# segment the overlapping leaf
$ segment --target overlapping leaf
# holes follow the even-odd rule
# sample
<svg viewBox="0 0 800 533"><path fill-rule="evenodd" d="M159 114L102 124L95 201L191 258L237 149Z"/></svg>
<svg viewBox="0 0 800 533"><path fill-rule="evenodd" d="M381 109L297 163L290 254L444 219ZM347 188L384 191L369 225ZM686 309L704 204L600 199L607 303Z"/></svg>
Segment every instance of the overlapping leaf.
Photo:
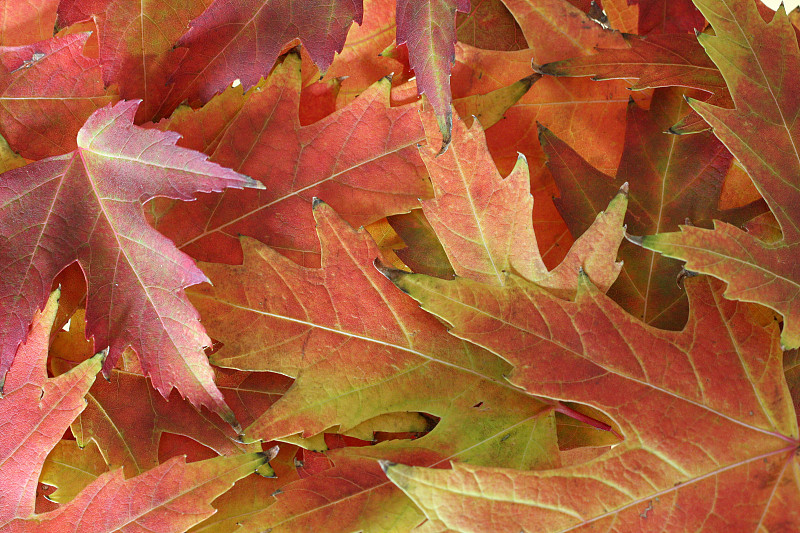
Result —
<svg viewBox="0 0 800 533"><path fill-rule="evenodd" d="M298 116L300 89L300 58L295 54L289 54L262 87L256 89L238 108L231 106L228 120L220 120L218 107L200 109L186 124L188 129L199 123L212 125L214 133L205 135L217 139L211 160L260 180L267 187L263 192L243 191L238 194L230 191L220 196L202 198L191 204L176 204L155 214L155 227L176 242L180 248L199 260L241 263L238 235L248 235L279 249L300 262L318 265L318 245L314 236L310 205L313 196L325 197L355 225L371 222L393 213L408 211L417 204L417 198L431 195L415 145L422 137L415 105L389 108L389 79L378 82L347 107L311 125L301 127Z"/></svg>
<svg viewBox="0 0 800 533"><path fill-rule="evenodd" d="M0 47L0 129L12 148L26 158L38 159L70 152L76 148L76 136L83 123L98 108L116 100L114 93L105 90L101 79L99 61L85 56L81 51L88 37L87 33L79 33L31 44L12 47Z"/></svg>
<svg viewBox="0 0 800 533"><path fill-rule="evenodd" d="M548 166L561 192L555 203L574 236L581 235L623 182L630 182L631 205L627 222L627 231L636 235L674 230L687 220L696 225L708 227L712 218L722 218L739 225L766 209L762 202L757 201L739 209L722 211L717 208L724 180L732 159L726 148L709 132L688 136L667 135L663 132L690 109L684 100L684 91L673 89L657 89L654 94L649 111L642 110L634 103L629 103L625 147L616 178L609 177L589 166L583 159L546 129L541 132L540 141L549 159ZM687 312L685 294L679 284L681 263L648 252L626 242L620 252L625 265L624 274L609 294L632 314L651 324L670 329L682 326Z"/></svg>
<svg viewBox="0 0 800 533"><path fill-rule="evenodd" d="M324 80L342 79L341 103L348 103L381 78L394 74L394 78L401 78L403 66L383 52L392 47L396 37L396 2L392 0L363 0L363 21L361 25L353 25L347 34L347 38L341 51L334 58L329 68L324 71ZM303 69L304 80L319 79L322 73L311 61L313 68L307 68L304 62Z"/></svg>
<svg viewBox="0 0 800 533"><path fill-rule="evenodd" d="M170 122L178 132L186 132L188 146L196 149L204 147L213 154L211 160L257 178L266 186L266 191L228 191L221 196L205 197L191 204L162 202L151 207L154 226L176 242L180 248L200 260L237 264L243 259L237 236L246 235L259 239L298 262L310 266L319 266L319 245L314 235L310 205L313 197L323 197L354 226L369 224L390 214L406 212L418 205L417 199L431 196L430 185L415 145L424 139L416 104L393 107L389 105L390 80L382 79L349 105L313 124L301 126L297 111L300 99L300 59L291 52L268 79L243 97L240 88L231 89L198 111L183 110ZM515 81L492 94L459 102L467 114L481 114L490 124L500 119L503 111L527 91L532 81Z"/></svg>
<svg viewBox="0 0 800 533"><path fill-rule="evenodd" d="M235 79L239 79L245 89L249 89L271 70L283 47L296 38L300 39L316 64L324 72L333 60L334 54L342 50L347 32L353 22L361 23L363 8L361 0L334 0L329 3L310 3L291 0L216 0L202 14L191 22L191 28L176 44L189 49L172 78L176 86L172 100L176 105L185 100L206 102L215 94L223 90Z"/></svg>
<svg viewBox="0 0 800 533"><path fill-rule="evenodd" d="M190 297L203 316L211 335L224 344L211 358L215 364L242 369L279 372L298 379L289 391L247 429L247 436L269 440L301 433L309 437L338 424L343 432L376 415L398 411L421 411L440 416L481 416L467 408L492 395L496 411L502 414L512 400L522 409L541 409L538 402L502 385L502 375L508 368L490 354L446 335L439 324L419 310L410 299L392 288L372 265L379 252L367 233L352 231L327 205L319 203L315 209L318 235L322 243L323 261L321 269L305 269L253 239L242 239L245 254L243 266L200 264L214 284L191 290ZM454 405L452 395L437 393L441 379L465 392ZM360 368L356 376L347 369ZM423 390L428 394L411 394Z"/></svg>
<svg viewBox="0 0 800 533"><path fill-rule="evenodd" d="M454 124L454 131L457 135L449 152L439 156L430 148L437 145L430 118L423 118L429 141L420 151L431 174L435 199L423 201L423 211L440 240L456 275L489 284L503 284L506 272L511 270L556 292L569 294L574 290L579 268L584 268L596 283L606 289L616 280L622 266L614 261L621 240L620 223L627 202L620 200L610 206L608 216L600 216L599 210L585 228L586 232L573 246L560 265L552 271L548 271L541 258L531 218L533 199L529 192L529 174L526 160L521 156L510 176L504 179L499 174L488 152L483 131L476 121L469 130L459 119Z"/></svg>
<svg viewBox="0 0 800 533"><path fill-rule="evenodd" d="M127 102L103 108L92 115L77 136L78 149L70 154L43 160L3 174L0 215L0 262L6 267L0 284L2 337L0 357L0 379L5 375L36 311L45 302L52 282L58 272L76 260L88 278L87 331L100 347L110 347L104 369L108 373L128 345L133 347L155 387L165 396L175 387L195 405L209 407L233 424L233 416L216 387L203 348L211 344L182 290L187 286L206 280L188 256L177 251L169 241L146 225L141 202L156 195L189 200L196 191L217 191L227 187L255 186L252 179L207 161L203 154L173 146L178 135L139 128L131 124L138 103Z"/></svg>
<svg viewBox="0 0 800 533"><path fill-rule="evenodd" d="M611 173L618 165L624 134L624 113L630 95L623 82L612 82L605 86L587 80L544 77L515 105L506 112L502 128L488 129L487 138L492 155L502 175L509 173L516 163L518 152L525 155L531 170L531 190L536 201L534 225L545 262L550 267L556 266L563 258L571 243L569 233L557 213L550 198L558 192L544 168L544 157L537 139L535 127L537 121L573 142L576 149L594 165ZM531 73L531 61L540 64L568 57L591 53L596 46L619 46L620 36L605 31L580 10L562 1L547 1L534 4L523 2L505 2L520 23L530 49L513 52L483 51L458 43L457 48L457 63L453 70L454 98L471 94L485 94Z"/></svg>
<svg viewBox="0 0 800 533"><path fill-rule="evenodd" d="M301 527L337 527L379 531L391 519L410 527L419 522L419 513L401 493L389 485L376 466L375 457L421 457L425 466L451 459L487 464L503 464L525 468L557 460L553 408L502 384L502 374L508 367L486 352L448 336L439 323L428 316L399 291L395 291L372 265L378 251L367 234L352 231L324 203L316 206L319 236L323 241L323 268L306 270L258 242L244 239L245 259L243 266L202 265L216 286L192 291L190 296L203 314L210 332L225 344L213 357L215 362L226 366L278 371L298 378L287 394L247 429L248 436L271 440L303 431L308 437L337 424L341 432L379 414L400 411L423 411L443 418L432 435L390 456L377 449L369 458L334 459L338 469L296 482L297 487L283 487L279 501L248 521L253 530L293 531ZM395 509L395 518L386 515L386 509ZM308 498L309 491L321 497Z"/></svg>
<svg viewBox="0 0 800 533"><path fill-rule="evenodd" d="M107 380L97 381L86 395L87 409L71 424L72 433L80 445L84 446L93 441L99 445L108 464L123 467L129 477L158 466L159 443L164 432L189 437L222 455L233 455L261 450L236 442L237 434L230 426L215 416L200 412L173 392L168 401L155 391L134 361L125 360L125 368L113 368ZM248 424L277 400L290 384L289 379L269 373L251 374L243 372L235 373L224 371L216 371L216 383L240 424ZM79 312L72 317L70 330L57 332L52 343L50 363L54 374L61 374L93 351L93 343L85 341L83 313Z"/></svg>
<svg viewBox="0 0 800 533"><path fill-rule="evenodd" d="M117 84L122 99L142 99L142 103L137 111L137 124L168 111L162 107L172 89L168 84L170 76L187 50L181 48L175 49L174 44L185 32L190 20L201 14L206 7L203 2L196 0L170 1L168 10L160 0L134 2L119 0L62 0L58 7L58 20L61 25L71 25L84 19L93 18L97 24L100 41L99 53L105 85Z"/></svg>
<svg viewBox="0 0 800 533"><path fill-rule="evenodd" d="M469 12L469 0L397 0L397 44L406 44L408 49L410 65L415 71L419 92L426 95L435 112L442 136L442 144L440 151L446 150L451 138L452 121L450 79L450 70L455 58L455 43L456 39L455 16L456 12Z"/></svg>
<svg viewBox="0 0 800 533"><path fill-rule="evenodd" d="M693 100L690 105L714 128L714 132L743 165L779 223L784 238L769 245L727 223L717 222L713 231L683 226L680 233L670 233L644 238L641 243L646 247L686 261L689 269L718 277L728 282L727 297L762 303L784 316L782 342L788 348L800 347L800 267L795 259L800 245L800 105L800 49L795 31L784 11L780 8L770 23L764 22L754 3L748 0L697 0L697 4L714 28L716 36L701 34L700 42L720 69L732 93L735 109L724 109Z"/></svg>
<svg viewBox="0 0 800 533"><path fill-rule="evenodd" d="M598 290L583 276L575 301L560 300L535 285L512 275L503 287L484 285L460 277L452 282L393 270L389 275L427 309L453 325L452 333L500 354L517 367L509 379L526 390L552 398L582 402L608 413L618 424L626 441L586 463L543 472L527 472L459 465L450 470L431 470L384 463L388 476L420 505L428 520L421 530L485 531L488 527L504 530L562 531L569 528L705 530L765 531L796 529L800 523L797 471L798 427L784 378L777 329L747 304L723 300L721 282L696 277L686 281L691 309L688 325L680 332L657 330L631 317Z"/></svg>
<svg viewBox="0 0 800 533"><path fill-rule="evenodd" d="M172 459L145 473L130 479L125 480L120 469L103 474L88 486L71 502L53 511L24 520L18 519L6 524L4 531L25 533L58 531L79 533L116 531L128 528L132 530L151 530L184 531L215 512L209 503L226 491L239 479L253 473L270 458L265 453L255 453L213 459L187 464L184 457Z"/></svg>
<svg viewBox="0 0 800 533"><path fill-rule="evenodd" d="M0 400L0 418L3 437L0 441L0 464L3 474L0 480L0 523L2 527L16 517L26 517L33 514L37 483L43 464L48 453L56 444L72 421L85 407L83 396L91 385L102 364L102 353L89 359L69 372L55 378L47 378L46 367L47 349L50 331L56 312L58 297L57 291L49 297L42 313L33 317L33 324L26 341L20 346L13 366L6 376L4 395Z"/></svg>

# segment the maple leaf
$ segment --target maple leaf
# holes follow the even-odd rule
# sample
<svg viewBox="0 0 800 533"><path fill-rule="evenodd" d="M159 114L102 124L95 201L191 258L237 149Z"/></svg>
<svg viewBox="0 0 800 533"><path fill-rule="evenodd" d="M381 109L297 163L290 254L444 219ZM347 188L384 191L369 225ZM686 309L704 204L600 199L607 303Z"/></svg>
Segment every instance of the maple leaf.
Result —
<svg viewBox="0 0 800 533"><path fill-rule="evenodd" d="M455 46L456 38L455 17L456 11L464 13L469 11L469 0L397 0L397 44L407 44L410 64L416 74L419 93L426 95L435 113L442 136L442 144L439 152L443 153L450 143L452 122L450 79L450 70L455 58Z"/></svg>
<svg viewBox="0 0 800 533"><path fill-rule="evenodd" d="M209 502L226 491L239 479L251 474L268 461L270 456L264 452L227 457L221 457L187 464L184 457L176 457L134 478L124 479L121 468L102 474L70 502L53 511L25 519L16 519L5 526L4 531L25 533L59 531L80 533L113 531L125 529L183 531L215 513Z"/></svg>
<svg viewBox="0 0 800 533"><path fill-rule="evenodd" d="M499 360L475 347L447 336L442 328L384 279L372 264L379 250L366 232L354 232L326 204L318 203L314 212L323 255L322 269L302 267L255 240L243 238L244 262L241 266L200 263L215 286L202 286L189 290L190 299L199 309L210 334L224 345L210 357L214 364L233 368L276 372L298 378L286 394L246 429L248 437L272 440L302 432L307 438L338 424L342 432L380 414L401 411L421 411L443 417L482 416L468 408L482 401L497 405L496 410L512 398L526 410L542 410L536 399L522 397L512 388L495 385L507 369ZM465 392L455 405L450 392L445 396L435 391L442 379ZM411 391L430 390L430 395L415 395ZM360 368L356 377L347 368ZM389 382L394 393L386 395Z"/></svg>
<svg viewBox="0 0 800 533"><path fill-rule="evenodd" d="M227 192L218 197L205 197L194 203L182 203L159 209L153 224L185 251L200 260L233 263L242 262L238 235L248 235L280 249L300 262L314 264L318 246L312 230L313 220L307 207L314 196L323 196L345 213L349 222L359 225L379 219L388 214L408 211L417 204L417 198L429 196L429 185L424 178L424 169L414 146L423 138L414 105L389 108L390 81L385 79L375 84L347 107L311 125L301 127L298 116L300 93L300 60L296 53L289 53L262 86L249 93L239 109L229 105L232 121L220 121L216 107L196 111L193 118L182 123L190 130L196 124L215 124L217 139L211 160L260 180L267 188L263 191Z"/></svg>
<svg viewBox="0 0 800 533"><path fill-rule="evenodd" d="M4 395L0 400L0 418L4 437L0 441L0 462L3 474L0 484L0 527L17 517L25 517L33 513L37 481L47 454L58 441L71 422L85 407L83 396L91 385L102 364L103 354L98 354L79 365L69 372L54 378L47 378L46 367L47 349L50 331L56 312L59 292L50 295L42 312L33 316L33 323L26 341L20 345L13 365L6 376Z"/></svg>
<svg viewBox="0 0 800 533"><path fill-rule="evenodd" d="M429 141L420 151L430 173L435 195L435 199L422 201L423 211L442 244L456 275L491 284L502 284L508 271L513 270L523 276L555 291L570 293L574 288L579 267L583 267L597 283L607 289L616 279L622 265L613 260L622 238L620 223L627 202L619 201L610 207L608 217L596 214L585 235L577 241L560 265L550 272L541 259L532 222L533 197L529 193L529 174L525 157L520 157L512 173L504 180L499 174L487 149L483 131L476 120L469 131L459 119L454 124L455 140L449 152L440 156L429 148L437 145L428 115L422 115Z"/></svg>
<svg viewBox="0 0 800 533"><path fill-rule="evenodd" d="M100 74L100 65L97 59L87 57L81 52L89 36L86 32L29 44L13 47L0 47L0 130L12 148L26 158L39 159L72 151L76 148L76 137L85 120L99 108L116 100L115 92L104 89Z"/></svg>
<svg viewBox="0 0 800 533"><path fill-rule="evenodd" d="M330 3L299 3L292 0L216 0L202 14L191 22L189 31L178 40L177 45L189 49L171 79L176 85L172 100L176 105L185 100L207 102L215 94L223 90L235 79L239 79L244 88L248 89L269 72L285 45L295 39L300 39L313 60L324 73L331 64L335 53L342 50L348 30L353 22L362 23L363 8L361 0L335 0Z"/></svg>
<svg viewBox="0 0 800 533"><path fill-rule="evenodd" d="M183 35L190 21L202 13L206 5L198 0L184 0L170 2L169 9L164 9L164 4L157 0L134 2L111 0L63 0L58 5L58 20L60 25L71 25L88 18L93 18L97 25L99 36L99 51L104 83L108 85L117 84L121 99L143 99L136 115L137 123L157 117L164 112L162 106L172 90L167 83L176 65L187 51L182 48L175 49L173 45Z"/></svg>
<svg viewBox="0 0 800 533"><path fill-rule="evenodd" d="M460 277L452 282L394 270L388 273L397 285L417 299L423 307L452 325L451 334L492 350L516 366L508 380L534 394L575 401L600 409L618 423L625 440L604 454L585 463L538 473L455 464L452 470L433 470L383 463L388 476L422 508L428 520L421 530L485 531L488 526L501 530L560 531L569 528L596 528L754 531L759 530L793 530L799 528L797 474L798 426L783 375L777 326L760 321L761 313L747 304L722 299L723 283L709 278L692 278L685 281L691 307L687 327L681 332L658 330L631 317L582 276L575 301L561 300L540 287L511 275L504 286L489 286ZM463 508L474 509L466 521Z"/></svg>
<svg viewBox="0 0 800 533"><path fill-rule="evenodd" d="M727 297L764 304L784 316L782 342L786 348L800 347L800 270L795 259L800 242L800 187L796 178L800 175L800 93L794 89L800 85L800 49L795 31L783 9L778 10L771 22L765 22L753 2L748 0L697 0L697 5L714 28L716 36L701 34L698 38L723 75L732 94L735 109L724 109L691 99L690 104L714 129L715 134L742 164L778 221L784 238L779 242L765 243L729 224L716 221L713 230L681 226L681 231L634 239L645 247L685 261L688 269L718 277L728 283Z"/></svg>
<svg viewBox="0 0 800 533"><path fill-rule="evenodd" d="M278 438L302 431L307 437L336 424L344 432L364 419L386 412L422 410L442 418L434 430L413 445L381 446L355 452L358 461L346 453L330 455L336 468L283 487L277 503L247 521L244 529L281 531L341 522L342 529L381 529L386 508L410 527L420 520L417 511L381 477L373 458L418 459L423 466L446 465L449 460L465 460L477 464L514 464L548 461L545 457L515 451L531 442L553 442L542 417L563 406L545 407L497 384L505 370L489 354L448 339L438 322L429 320L371 266L378 249L364 232L353 232L325 204L317 203L315 213L323 254L321 269L303 268L253 240L243 239L245 258L243 266L201 264L215 285L190 290L190 297L206 319L210 334L224 343L212 357L215 363L233 367L278 371L298 378L290 391L247 429L248 437ZM452 148L438 159L466 158L482 149L482 165L488 164L487 148L474 140L481 128L475 123L469 139L460 120L455 122ZM600 218L595 233L605 233L606 241L620 243L624 200L621 196L610 216ZM430 160L440 145L434 117L426 115L431 141L425 149ZM508 180L523 199L529 196L521 178ZM484 201L493 194L492 188L475 184ZM494 173L480 172L475 181L499 180ZM309 491L323 494L322 499L308 498ZM360 368L357 375L342 370L349 368ZM448 382L447 392L435 384ZM617 231L607 231L611 219ZM514 229L501 226L497 234ZM521 203L510 195L508 201Z"/></svg>
<svg viewBox="0 0 800 533"><path fill-rule="evenodd" d="M93 441L98 443L109 465L124 466L127 476L139 474L158 465L158 444L164 433L183 435L193 439L221 455L232 455L255 451L248 446L236 442L237 434L229 425L214 417L210 417L198 411L174 392L168 399L155 392L130 353L125 353L124 368L113 368L107 380L97 381L86 395L88 406L71 425L72 433L80 445L84 446ZM290 384L288 378L268 373L252 374L217 370L215 382L240 424L248 424L277 400ZM93 342L85 340L83 311L79 311L72 317L70 331L60 331L55 334L50 352L50 365L55 375L61 374L94 351Z"/></svg>
<svg viewBox="0 0 800 533"><path fill-rule="evenodd" d="M0 355L0 377L5 375L36 311L44 302L57 272L77 260L88 279L87 331L100 347L110 347L104 368L108 374L126 346L133 346L153 384L166 398L174 386L195 405L209 407L234 424L233 416L216 387L203 348L211 344L183 292L183 288L207 279L188 256L178 252L168 240L146 225L141 206L144 200L160 195L189 200L194 192L257 185L252 179L207 161L203 154L175 147L178 135L139 128L131 124L138 103L134 101L108 106L92 114L78 134L76 152L40 161L5 173L1 192L0 231L3 238L0 256L7 267L0 285L3 331Z"/></svg>
<svg viewBox="0 0 800 533"><path fill-rule="evenodd" d="M574 235L582 234L625 181L630 183L631 206L629 210L627 231L636 235L674 230L687 220L696 225L709 226L712 218L722 218L736 224L741 224L764 211L767 207L759 200L737 209L718 210L720 194L732 157L725 147L709 132L688 136L667 135L663 132L689 109L684 100L684 90L663 88L654 92L649 111L642 110L633 102L629 103L625 147L616 178L612 178L594 169L564 143L544 128L540 134L540 141L548 157L548 167L562 193L554 202ZM680 263L646 251L626 242L619 253L624 263L624 274L609 294L627 310L647 323L668 329L682 326L688 310L684 293L678 282L682 271Z"/></svg>
<svg viewBox="0 0 800 533"><path fill-rule="evenodd" d="M211 358L215 364L234 368L278 372L297 378L292 388L246 431L249 436L266 440L279 439L302 431L307 438L337 424L345 431L366 419L392 411L421 411L445 418L445 412L457 416L449 399L444 406L438 393L429 398L395 393L390 401L382 392L390 380L395 390L435 390L431 381L444 379L467 390L478 388L492 390L504 370L489 354L473 352L473 347L450 340L437 323L425 316L371 266L379 251L366 231L354 232L327 205L317 200L314 211L322 252L322 268L304 268L254 240L242 238L244 265L200 264L214 284L190 290L190 297L205 318L210 334L224 344ZM519 248L529 250L518 267L558 292L574 292L578 267L583 264L605 286L610 285L621 267L612 258L623 237L621 223L627 201L623 193L573 248L561 267L549 273L541 264L531 223L531 199L527 189L527 173L522 160L516 176L502 181L492 164L477 123L468 134L459 120L452 150L437 159L430 150L441 145L428 116L428 143L422 154L440 191L454 189L452 196L469 195L474 205L489 205L485 216L462 217L470 205L435 205L444 198L439 198L426 210L437 214L435 226L457 227L474 222L479 228L464 235L466 241L476 238L472 234L489 234L499 242L508 244L494 248L485 240L478 241L479 252L499 268L512 263ZM442 243L452 259L453 249L464 246L460 236L453 245L445 238ZM518 206L513 224L506 224L507 204ZM335 368L361 368L358 379ZM478 161L475 174L457 172ZM462 273L461 262L453 261L456 273ZM499 389L492 394L517 394ZM497 189L508 191L501 200ZM391 315L379 311L389 305ZM484 270L470 267L468 274Z"/></svg>

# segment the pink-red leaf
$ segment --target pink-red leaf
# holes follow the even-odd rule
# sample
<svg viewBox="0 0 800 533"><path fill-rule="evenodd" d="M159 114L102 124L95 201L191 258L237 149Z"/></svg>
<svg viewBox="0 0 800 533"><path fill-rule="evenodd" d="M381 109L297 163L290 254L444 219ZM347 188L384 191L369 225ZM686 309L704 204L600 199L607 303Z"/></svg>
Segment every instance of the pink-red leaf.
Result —
<svg viewBox="0 0 800 533"><path fill-rule="evenodd" d="M294 39L300 39L314 61L323 72L329 67L336 53L342 50L348 30L353 22L361 23L363 8L361 0L333 0L329 2L300 2L296 0L216 0L205 12L191 22L191 28L178 42L179 46L188 47L188 51L173 77L176 87L173 101L177 104L184 100L205 102L238 78L247 90L271 70L283 47Z"/></svg>
<svg viewBox="0 0 800 533"><path fill-rule="evenodd" d="M85 408L84 396L92 384L102 363L102 353L89 359L69 372L48 380L46 370L47 351L50 332L56 313L58 292L51 294L42 312L33 317L33 324L26 341L20 346L13 366L6 376L5 393L0 402L0 427L3 437L0 442L0 527L17 517L26 517L33 514L38 479L45 459L74 418Z"/></svg>
<svg viewBox="0 0 800 533"><path fill-rule="evenodd" d="M161 0L146 0L139 2L120 0L62 0L58 6L59 24L71 25L85 19L94 18L98 28L100 61L103 72L103 79L106 85L117 84L122 99L141 99L142 103L137 111L137 123L154 118L166 111L162 107L172 89L166 82L185 53L185 49L175 49L174 44L185 32L190 20L201 14L206 6L201 0L171 0L167 8Z"/></svg>
<svg viewBox="0 0 800 533"><path fill-rule="evenodd" d="M103 108L92 115L78 134L76 152L40 161L4 174L0 194L0 262L7 266L0 283L1 304L0 377L5 375L36 311L45 301L53 278L65 267L77 260L88 280L87 330L99 347L110 347L104 369L108 373L127 346L133 346L153 384L165 397L175 387L196 405L215 410L232 423L234 418L215 385L203 348L211 344L182 289L206 279L190 258L176 250L170 241L145 224L141 203L157 195L190 201L195 192L256 185L250 178L206 161L204 154L176 147L177 134L142 129L131 124L138 103L127 102Z"/></svg>
<svg viewBox="0 0 800 533"><path fill-rule="evenodd" d="M450 71L455 59L455 45L456 39L455 12L469 12L469 0L397 0L397 43L408 45L410 65L415 71L419 93L426 95L435 112L443 139L440 151L444 151L450 143L452 122L450 79Z"/></svg>
<svg viewBox="0 0 800 533"><path fill-rule="evenodd" d="M98 60L84 56L82 51L89 35L84 32L27 45L14 47L0 47L0 129L12 148L26 158L38 159L70 152L76 148L76 137L85 120L98 108L116 100L115 92L104 89Z"/></svg>

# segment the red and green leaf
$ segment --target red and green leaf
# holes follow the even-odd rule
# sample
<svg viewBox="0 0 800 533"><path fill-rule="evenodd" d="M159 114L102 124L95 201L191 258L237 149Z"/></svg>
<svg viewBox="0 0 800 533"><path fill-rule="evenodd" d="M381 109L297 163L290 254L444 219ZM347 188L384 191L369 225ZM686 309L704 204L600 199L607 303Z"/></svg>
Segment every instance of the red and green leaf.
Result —
<svg viewBox="0 0 800 533"><path fill-rule="evenodd" d="M686 261L688 269L718 277L728 283L726 297L761 303L783 315L782 343L788 348L800 347L800 268L795 260L800 242L800 156L800 95L796 88L800 83L800 51L796 32L782 8L769 23L765 21L751 0L697 0L697 4L715 30L715 35L700 35L700 42L720 69L731 92L735 108L727 109L692 100L691 105L714 129L715 134L742 164L778 221L783 235L782 241L767 244L729 224L717 222L713 231L683 226L680 232L655 235L636 240L646 247Z"/></svg>

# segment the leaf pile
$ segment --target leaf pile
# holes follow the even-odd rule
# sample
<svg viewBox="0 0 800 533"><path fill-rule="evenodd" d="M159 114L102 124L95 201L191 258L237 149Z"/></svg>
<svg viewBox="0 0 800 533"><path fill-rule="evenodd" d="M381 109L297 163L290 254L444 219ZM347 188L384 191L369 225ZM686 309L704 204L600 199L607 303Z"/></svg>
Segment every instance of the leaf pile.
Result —
<svg viewBox="0 0 800 533"><path fill-rule="evenodd" d="M755 0L336 0L182 0L168 4L147 0L6 0L0 20L0 529L4 531L402 532L681 531L792 532L800 530L800 372L800 11L772 10Z"/></svg>

